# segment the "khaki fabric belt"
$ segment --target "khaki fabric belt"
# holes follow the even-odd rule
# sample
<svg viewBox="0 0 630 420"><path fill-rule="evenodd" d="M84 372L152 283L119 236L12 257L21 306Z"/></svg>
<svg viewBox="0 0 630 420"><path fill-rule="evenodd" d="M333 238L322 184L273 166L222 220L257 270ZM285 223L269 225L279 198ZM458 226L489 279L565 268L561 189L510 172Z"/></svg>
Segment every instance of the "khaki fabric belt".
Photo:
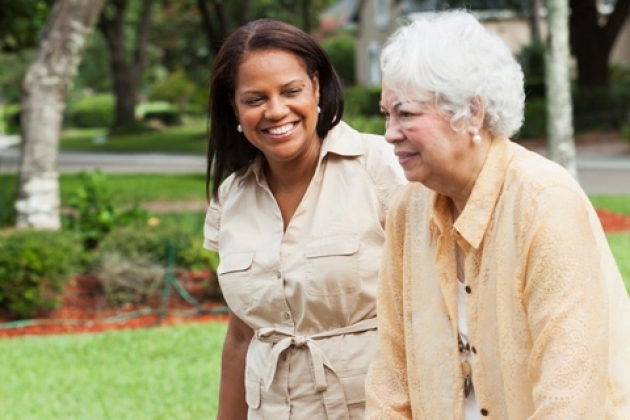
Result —
<svg viewBox="0 0 630 420"><path fill-rule="evenodd" d="M333 366L316 342L318 340L343 335L363 332L377 329L377 318L370 318L349 326L309 336L293 335L274 328L261 328L256 331L255 338L260 341L274 344L271 354L271 359L262 384L267 391L274 380L279 358L282 352L291 346L298 347L306 347L309 351L316 390L323 393L323 397L327 412L331 414L341 409L346 412L346 416L329 415L327 419L340 418L348 418L345 396L342 401L326 393L328 386L325 371L326 367L334 374L335 378L339 380ZM342 402L344 407L340 407Z"/></svg>

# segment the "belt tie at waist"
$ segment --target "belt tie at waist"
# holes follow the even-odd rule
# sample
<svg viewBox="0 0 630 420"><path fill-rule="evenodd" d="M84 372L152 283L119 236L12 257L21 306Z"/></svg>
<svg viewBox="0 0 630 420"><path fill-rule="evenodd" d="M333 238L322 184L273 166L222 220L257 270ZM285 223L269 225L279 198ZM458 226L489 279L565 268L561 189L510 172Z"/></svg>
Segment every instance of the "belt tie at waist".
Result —
<svg viewBox="0 0 630 420"><path fill-rule="evenodd" d="M274 380L280 355L284 351L291 346L300 347L306 347L309 351L316 390L320 392L327 390L327 383L325 373L325 368L329 369L336 375L334 368L326 356L315 341L327 338L377 329L377 318L369 318L361 321L355 324L344 327L309 336L297 335L293 335L274 328L262 328L257 330L254 337L262 342L275 344L272 349L271 354L271 358L263 383L265 390L268 390Z"/></svg>

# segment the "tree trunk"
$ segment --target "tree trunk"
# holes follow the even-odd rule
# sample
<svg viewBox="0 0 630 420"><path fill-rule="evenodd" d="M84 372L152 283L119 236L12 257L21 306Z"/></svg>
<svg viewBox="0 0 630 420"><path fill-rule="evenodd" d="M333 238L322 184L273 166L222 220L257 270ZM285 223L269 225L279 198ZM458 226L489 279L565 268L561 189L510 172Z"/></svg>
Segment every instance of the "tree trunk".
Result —
<svg viewBox="0 0 630 420"><path fill-rule="evenodd" d="M146 45L150 28L152 0L143 0L140 18L136 31L136 41L132 60L128 59L125 42L125 17L128 6L128 0L109 0L112 6L110 14L103 14L97 24L106 39L110 55L110 59L116 103L114 127L127 127L135 124L135 107L137 103L137 96L142 74L146 65Z"/></svg>
<svg viewBox="0 0 630 420"><path fill-rule="evenodd" d="M615 41L627 17L630 7L630 0L617 0L614 11L608 17L605 23L600 24L600 17L598 13L595 0L570 0L570 7L571 11L570 18L571 47L577 62L578 82L579 88L600 87L608 87L609 79L608 65L611 51Z"/></svg>
<svg viewBox="0 0 630 420"><path fill-rule="evenodd" d="M528 10L529 23L531 34L531 43L537 43L541 42L541 20L540 11L542 4L542 0L527 0L526 6Z"/></svg>
<svg viewBox="0 0 630 420"><path fill-rule="evenodd" d="M16 224L18 228L60 229L58 171L57 173L58 143L63 117L66 94L76 72L89 35L103 6L104 0L58 0L52 9L47 26L41 39L37 55L27 70L22 85L21 118L22 135L21 154L16 203L17 217Z"/></svg>
<svg viewBox="0 0 630 420"><path fill-rule="evenodd" d="M252 19L252 0L231 0L229 3L221 0L197 0L197 6L201 17L202 27L205 32L208 42L208 46L215 56L218 53L225 38L234 30Z"/></svg>
<svg viewBox="0 0 630 420"><path fill-rule="evenodd" d="M547 128L549 157L563 166L577 179L577 173L572 116L572 107L569 72L569 41L568 18L568 0L547 0L549 34L547 40L546 56Z"/></svg>

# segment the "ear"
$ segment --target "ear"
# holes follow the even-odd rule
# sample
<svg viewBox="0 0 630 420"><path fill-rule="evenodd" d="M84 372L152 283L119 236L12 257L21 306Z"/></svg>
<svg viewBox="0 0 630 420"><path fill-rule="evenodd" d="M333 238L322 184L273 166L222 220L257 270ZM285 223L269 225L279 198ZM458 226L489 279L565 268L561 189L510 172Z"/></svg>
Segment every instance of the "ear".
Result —
<svg viewBox="0 0 630 420"><path fill-rule="evenodd" d="M313 87L316 99L316 101L319 105L320 97L320 91L319 76L319 72L315 72L313 75L312 80Z"/></svg>
<svg viewBox="0 0 630 420"><path fill-rule="evenodd" d="M470 102L470 107L471 115L469 121L469 127L472 128L482 129L484 127L485 115L485 103L479 96L473 98Z"/></svg>
<svg viewBox="0 0 630 420"><path fill-rule="evenodd" d="M232 103L232 107L236 118L237 122L240 122L240 118L239 116L238 109L235 104L236 103Z"/></svg>

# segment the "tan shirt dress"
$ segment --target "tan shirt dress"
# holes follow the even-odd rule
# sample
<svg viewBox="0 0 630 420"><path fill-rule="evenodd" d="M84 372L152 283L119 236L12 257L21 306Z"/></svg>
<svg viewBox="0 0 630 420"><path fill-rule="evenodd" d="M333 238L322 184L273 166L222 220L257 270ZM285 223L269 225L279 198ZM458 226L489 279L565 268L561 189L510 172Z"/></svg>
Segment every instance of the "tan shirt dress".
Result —
<svg viewBox="0 0 630 420"><path fill-rule="evenodd" d="M220 204L213 200L208 209L205 226L205 248L219 251L220 263L217 271L223 294L231 310L255 331L247 354L245 382L250 419L362 419L364 411L364 379L377 343L375 299L378 273L384 237L384 222L391 197L405 179L391 148L382 137L359 133L341 122L323 142L315 175L285 232L280 211L264 177L261 157L242 176L230 175L220 188Z"/></svg>

